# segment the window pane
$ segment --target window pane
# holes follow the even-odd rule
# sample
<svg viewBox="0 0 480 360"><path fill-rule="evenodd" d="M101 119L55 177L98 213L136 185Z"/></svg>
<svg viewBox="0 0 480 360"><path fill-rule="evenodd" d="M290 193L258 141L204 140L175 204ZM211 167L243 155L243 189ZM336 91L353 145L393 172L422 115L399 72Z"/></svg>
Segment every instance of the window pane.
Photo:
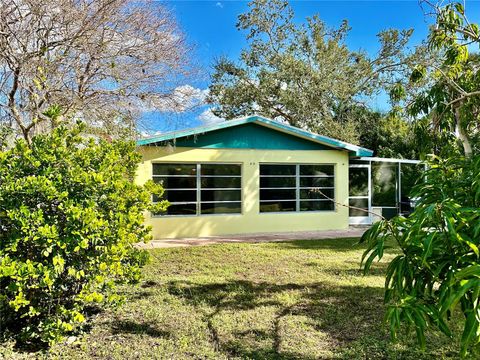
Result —
<svg viewBox="0 0 480 360"><path fill-rule="evenodd" d="M311 189L301 189L300 192L300 198L303 199L327 199L325 196L332 199L334 198L334 189L323 189L313 188Z"/></svg>
<svg viewBox="0 0 480 360"><path fill-rule="evenodd" d="M334 203L331 201L301 201L300 204L300 211L330 211L334 210Z"/></svg>
<svg viewBox="0 0 480 360"><path fill-rule="evenodd" d="M166 212L159 214L154 214L157 215L196 215L196 204L180 204L176 205L174 204L172 205L171 205L167 208Z"/></svg>
<svg viewBox="0 0 480 360"><path fill-rule="evenodd" d="M241 167L240 165L232 164L201 164L201 175L231 175L240 176L241 174Z"/></svg>
<svg viewBox="0 0 480 360"><path fill-rule="evenodd" d="M196 164L153 164L153 175L196 175Z"/></svg>
<svg viewBox="0 0 480 360"><path fill-rule="evenodd" d="M225 178L219 177L221 178L210 178L204 177L202 178L201 179L201 187L204 188L241 188L241 179L240 177L236 178L229 177Z"/></svg>
<svg viewBox="0 0 480 360"><path fill-rule="evenodd" d="M332 165L300 165L300 175L310 175L323 176L334 175L334 166Z"/></svg>
<svg viewBox="0 0 480 360"><path fill-rule="evenodd" d="M367 213L368 207L368 199L350 199L349 201L349 205L359 209L349 208L349 216L354 217L364 217L369 216L368 211Z"/></svg>
<svg viewBox="0 0 480 360"><path fill-rule="evenodd" d="M295 200L296 196L296 192L295 189L285 189L287 190L279 189L261 189L260 192L260 200Z"/></svg>
<svg viewBox="0 0 480 360"><path fill-rule="evenodd" d="M295 187L296 185L296 178L294 177L261 177L260 180L260 187L265 188L286 187Z"/></svg>
<svg viewBox="0 0 480 360"><path fill-rule="evenodd" d="M169 178L161 177L154 177L153 180L157 183L161 183L165 190L166 189L173 189L184 188L191 189L189 188L195 189L196 187L196 177L167 177Z"/></svg>
<svg viewBox="0 0 480 360"><path fill-rule="evenodd" d="M240 201L241 199L241 191L239 190L202 190L201 193L201 201Z"/></svg>
<svg viewBox="0 0 480 360"><path fill-rule="evenodd" d="M260 165L260 175L295 175L296 173L296 166L294 165L267 165L263 164L265 165Z"/></svg>
<svg viewBox="0 0 480 360"><path fill-rule="evenodd" d="M163 198L169 201L170 202L195 202L197 201L196 197L197 195L196 190L170 190L164 192Z"/></svg>
<svg viewBox="0 0 480 360"><path fill-rule="evenodd" d="M334 187L334 179L333 177L327 178L323 177L301 177L300 180L300 187Z"/></svg>
<svg viewBox="0 0 480 360"><path fill-rule="evenodd" d="M279 201L277 202L260 202L260 212L289 212L296 211L296 202L294 201Z"/></svg>
<svg viewBox="0 0 480 360"><path fill-rule="evenodd" d="M260 212L270 212L297 211L296 206L297 192L299 189L299 196L301 200L311 200L309 201L300 201L300 211L324 211L334 210L335 206L334 202L325 200L328 198L334 198L334 188L335 184L334 175L334 165L298 165L300 174L296 174L297 166L288 164L276 165L278 164L264 164L260 166ZM300 189L297 188L297 180L296 176L300 176Z"/></svg>
<svg viewBox="0 0 480 360"><path fill-rule="evenodd" d="M218 214L237 213L241 213L241 203L239 202L235 202L233 203L202 203L201 206L201 214Z"/></svg>

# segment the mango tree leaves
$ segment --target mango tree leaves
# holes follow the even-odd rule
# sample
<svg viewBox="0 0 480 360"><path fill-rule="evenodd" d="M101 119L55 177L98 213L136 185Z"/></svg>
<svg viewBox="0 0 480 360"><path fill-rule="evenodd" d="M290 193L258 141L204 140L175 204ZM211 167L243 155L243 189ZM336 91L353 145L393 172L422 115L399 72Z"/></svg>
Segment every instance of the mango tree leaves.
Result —
<svg viewBox="0 0 480 360"><path fill-rule="evenodd" d="M400 246L401 252L388 266L385 287L385 302L390 306L387 315L391 334L394 338L402 324L410 325L415 328L420 345L425 347L425 332L428 326L433 326L448 336L452 336L452 332L448 325L449 316L456 310L463 312L465 320L463 334L461 338L461 354L465 355L470 346L480 341L479 327L480 315L480 263L479 259L480 233L480 154L470 159L456 158L445 160L435 158L429 162L424 181L414 189L414 197L419 199L416 209L408 218L398 217L388 221L380 221L364 234L361 241L367 244L367 248L363 256L362 263L364 270L368 271L374 259L381 259L385 239L393 239Z"/></svg>

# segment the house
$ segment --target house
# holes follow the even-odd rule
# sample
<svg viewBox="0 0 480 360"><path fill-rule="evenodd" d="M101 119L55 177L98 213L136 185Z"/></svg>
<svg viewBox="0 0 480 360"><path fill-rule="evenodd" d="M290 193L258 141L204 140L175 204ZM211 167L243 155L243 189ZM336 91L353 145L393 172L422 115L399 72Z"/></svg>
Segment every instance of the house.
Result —
<svg viewBox="0 0 480 360"><path fill-rule="evenodd" d="M355 195L349 200L349 164L352 158L367 159L373 155L370 150L310 132L259 116L251 116L212 125L163 134L137 141L143 160L138 170L137 183L143 183L149 179L162 183L165 189L165 197L171 204L165 214L147 214L146 221L153 229L153 238L173 238L224 235L229 234L346 229L351 221L350 212L346 206L352 201L362 207L359 195ZM360 211L361 218L369 213ZM363 205L367 211L370 205ZM367 184L368 180L359 181Z"/></svg>

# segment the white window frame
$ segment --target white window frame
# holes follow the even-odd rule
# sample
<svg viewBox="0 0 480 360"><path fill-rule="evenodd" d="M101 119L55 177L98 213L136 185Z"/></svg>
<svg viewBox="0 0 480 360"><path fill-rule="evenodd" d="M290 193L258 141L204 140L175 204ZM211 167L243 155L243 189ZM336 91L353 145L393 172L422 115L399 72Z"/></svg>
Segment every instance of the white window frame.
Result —
<svg viewBox="0 0 480 360"><path fill-rule="evenodd" d="M165 191L172 190L170 191L185 190L196 191L196 201L180 202L171 202L170 205L180 205L195 204L196 214L167 214L163 215L159 214L152 214L152 217L186 217L209 216L228 216L243 215L243 168L242 163L210 162L152 162L152 179L157 178L177 177L196 178L196 188L176 188L172 189L164 188ZM196 169L196 175L153 175L153 168L155 164L172 165L195 165ZM201 194L202 190L208 190L212 191L217 190L240 190L240 200L236 201L201 201ZM201 175L201 165L237 165L240 169L240 175ZM240 188L202 188L201 181L204 178L240 178ZM201 214L201 204L210 204L211 203L239 203L241 212Z"/></svg>
<svg viewBox="0 0 480 360"><path fill-rule="evenodd" d="M285 214L298 213L317 213L334 212L337 210L336 203L336 163L268 163L259 163L259 177L261 183L261 178L277 178L280 176L283 178L295 178L295 187L275 187L271 188L259 187L259 205L258 212L261 214L280 214L287 213ZM301 190L308 190L310 189L333 190L333 209L329 210L301 210L300 203L302 202L315 201L320 201L327 202L332 200L324 199L301 199L300 194ZM260 175L260 165L286 165L295 166L295 175ZM260 194L262 190L295 190L295 199L269 200L261 200L261 196ZM314 175L300 175L300 166L333 166L333 175L320 176ZM292 202L295 201L295 210L291 211L272 211L262 212L260 208L262 203L288 202ZM333 178L333 187L302 187L300 183L301 178L320 178Z"/></svg>

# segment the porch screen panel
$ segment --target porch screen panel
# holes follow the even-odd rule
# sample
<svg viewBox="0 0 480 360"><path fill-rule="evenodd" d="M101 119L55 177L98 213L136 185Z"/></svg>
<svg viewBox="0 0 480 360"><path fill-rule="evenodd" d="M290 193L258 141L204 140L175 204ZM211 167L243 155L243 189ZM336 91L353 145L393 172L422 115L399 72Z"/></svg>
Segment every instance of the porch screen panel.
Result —
<svg viewBox="0 0 480 360"><path fill-rule="evenodd" d="M165 163L157 163L153 165L153 180L158 183L162 184L165 190L163 199L169 200L170 204L165 213L155 215L188 215L241 213L241 166L238 164L187 164ZM154 197L154 201L159 200Z"/></svg>
<svg viewBox="0 0 480 360"><path fill-rule="evenodd" d="M398 190L397 186L398 182L398 172L399 164L397 163L378 162L372 164L372 186L373 190L372 201L372 206L387 208L396 208L398 205Z"/></svg>
<svg viewBox="0 0 480 360"><path fill-rule="evenodd" d="M369 199L370 195L369 186L369 172L368 165L360 164L354 164L349 166L349 217L369 217Z"/></svg>
<svg viewBox="0 0 480 360"><path fill-rule="evenodd" d="M413 199L412 190L419 182L423 180L423 174L425 170L424 166L420 164L402 163L400 165L400 213L404 215L409 215L413 210L417 199Z"/></svg>
<svg viewBox="0 0 480 360"><path fill-rule="evenodd" d="M329 211L334 210L334 198L335 194L334 183L334 165L304 164L260 164L260 212L311 211Z"/></svg>

